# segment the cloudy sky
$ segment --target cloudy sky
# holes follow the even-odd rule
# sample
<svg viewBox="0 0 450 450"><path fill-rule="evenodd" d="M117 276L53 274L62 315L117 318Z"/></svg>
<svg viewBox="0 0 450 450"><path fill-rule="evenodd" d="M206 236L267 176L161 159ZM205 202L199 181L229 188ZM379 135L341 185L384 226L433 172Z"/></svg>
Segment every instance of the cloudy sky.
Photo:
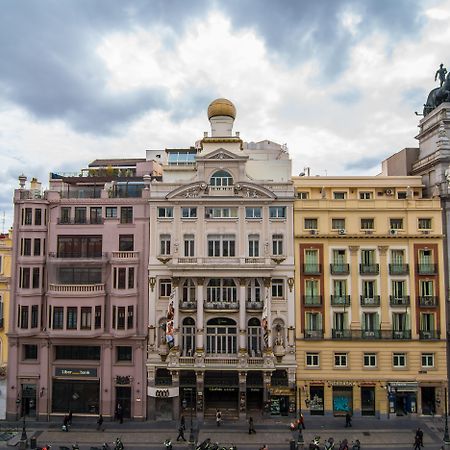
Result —
<svg viewBox="0 0 450 450"><path fill-rule="evenodd" d="M418 118L413 111L420 111L428 93L435 86L434 75L440 63L450 66L448 47L450 40L450 0L133 0L0 0L0 213L6 213L6 228L11 224L11 198L19 173L37 177L47 185L48 171L77 171L93 159L109 157L144 157L146 148L189 147L209 129L206 113L208 103L219 96L233 101L237 109L235 128L247 142L269 139L289 147L295 174L310 166L312 175L377 174L381 159L405 147L415 146Z"/></svg>

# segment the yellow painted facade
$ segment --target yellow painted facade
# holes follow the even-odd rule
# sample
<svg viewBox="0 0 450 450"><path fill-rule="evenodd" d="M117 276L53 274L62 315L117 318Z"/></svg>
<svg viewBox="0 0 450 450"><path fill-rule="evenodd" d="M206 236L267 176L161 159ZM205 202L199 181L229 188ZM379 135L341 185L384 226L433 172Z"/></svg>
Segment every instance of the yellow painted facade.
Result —
<svg viewBox="0 0 450 450"><path fill-rule="evenodd" d="M421 177L295 177L293 181L297 199L294 205L296 316L297 402L303 413L345 415L347 409L355 415L372 415L383 417L394 415L443 413L444 388L447 380L446 361L446 334L442 213L439 199L423 199Z"/></svg>
<svg viewBox="0 0 450 450"><path fill-rule="evenodd" d="M12 239L12 230L7 234L1 234L0 237L0 365L2 366L6 365L8 354L7 350L8 348L7 341L8 321L9 315L10 293L11 269Z"/></svg>

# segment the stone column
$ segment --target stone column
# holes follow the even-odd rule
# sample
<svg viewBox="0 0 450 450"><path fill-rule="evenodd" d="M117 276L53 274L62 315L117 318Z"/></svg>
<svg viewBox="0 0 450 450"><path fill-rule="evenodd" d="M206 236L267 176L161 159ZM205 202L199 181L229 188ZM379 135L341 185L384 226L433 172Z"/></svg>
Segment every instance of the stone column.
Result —
<svg viewBox="0 0 450 450"><path fill-rule="evenodd" d="M178 395L179 396L172 397L172 417L175 421L180 419L181 405L180 396ZM179 388L179 371L175 370L171 371L172 379L172 387L177 388Z"/></svg>
<svg viewBox="0 0 450 450"><path fill-rule="evenodd" d="M351 318L350 329L359 331L361 328L360 318L359 314L360 310L360 298L359 293L360 289L359 262L358 258L359 250L360 246L349 246L350 258L351 289Z"/></svg>
<svg viewBox="0 0 450 450"><path fill-rule="evenodd" d="M247 278L240 278L239 281L240 285L239 286L239 351L242 353L246 353L247 349L246 340L246 296L246 286Z"/></svg>
<svg viewBox="0 0 450 450"><path fill-rule="evenodd" d="M380 292L379 290L380 297L381 317L380 326L381 330L391 330L391 326L389 314L389 292L388 279L389 281L388 272L388 265L387 256L388 246L378 246L379 253L380 273Z"/></svg>
<svg viewBox="0 0 450 450"><path fill-rule="evenodd" d="M197 330L196 337L196 351L199 352L204 353L204 278L197 278L197 321L196 326Z"/></svg>
<svg viewBox="0 0 450 450"><path fill-rule="evenodd" d="M272 351L272 335L271 331L272 327L271 312L271 278L267 277L269 278L264 278L265 296L264 294L265 310L267 315L266 319L268 324L268 346L266 351ZM264 317L264 310L263 315Z"/></svg>
<svg viewBox="0 0 450 450"><path fill-rule="evenodd" d="M173 327L174 341L174 349L179 350L180 340L180 334L179 311L179 285L180 279L175 276L172 280L172 290L173 288L171 299L168 301L173 301L174 311Z"/></svg>

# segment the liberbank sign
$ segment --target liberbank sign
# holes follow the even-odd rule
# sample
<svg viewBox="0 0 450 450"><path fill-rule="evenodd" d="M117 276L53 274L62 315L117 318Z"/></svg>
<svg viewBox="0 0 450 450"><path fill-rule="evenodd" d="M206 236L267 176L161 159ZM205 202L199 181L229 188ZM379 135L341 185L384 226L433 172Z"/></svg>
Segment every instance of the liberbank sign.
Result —
<svg viewBox="0 0 450 450"><path fill-rule="evenodd" d="M55 369L55 376L58 377L83 377L96 378L97 376L97 368L62 368L58 367L56 368Z"/></svg>

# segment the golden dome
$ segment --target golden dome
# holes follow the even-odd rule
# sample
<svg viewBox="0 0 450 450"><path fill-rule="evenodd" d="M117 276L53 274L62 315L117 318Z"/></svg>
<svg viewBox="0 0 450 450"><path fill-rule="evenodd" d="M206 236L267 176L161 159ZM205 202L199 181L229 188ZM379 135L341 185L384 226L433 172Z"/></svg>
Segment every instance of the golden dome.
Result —
<svg viewBox="0 0 450 450"><path fill-rule="evenodd" d="M227 99L223 98L219 98L210 103L208 107L208 119L215 116L227 116L231 117L235 120L236 114L236 109L232 102Z"/></svg>

